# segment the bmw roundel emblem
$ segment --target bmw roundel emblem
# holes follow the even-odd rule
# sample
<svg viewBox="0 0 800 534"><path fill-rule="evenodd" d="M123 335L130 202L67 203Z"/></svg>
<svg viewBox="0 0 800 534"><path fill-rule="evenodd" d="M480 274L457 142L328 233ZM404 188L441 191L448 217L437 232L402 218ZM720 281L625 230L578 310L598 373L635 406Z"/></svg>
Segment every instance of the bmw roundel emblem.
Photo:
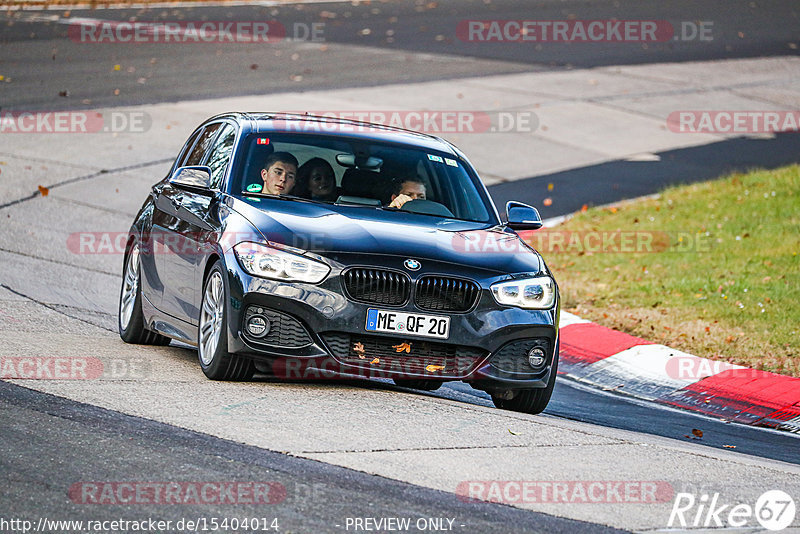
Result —
<svg viewBox="0 0 800 534"><path fill-rule="evenodd" d="M404 263L404 265L408 270L415 271L419 270L421 268L421 264L419 261L412 259L406 259Z"/></svg>

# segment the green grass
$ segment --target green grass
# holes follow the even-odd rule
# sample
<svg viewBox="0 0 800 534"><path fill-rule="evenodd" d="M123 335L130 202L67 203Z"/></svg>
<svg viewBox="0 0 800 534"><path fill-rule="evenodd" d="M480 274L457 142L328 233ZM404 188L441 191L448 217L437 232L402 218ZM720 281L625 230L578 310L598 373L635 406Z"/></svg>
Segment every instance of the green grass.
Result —
<svg viewBox="0 0 800 534"><path fill-rule="evenodd" d="M735 174L718 180L667 189L656 198L627 203L614 208L593 208L577 215L555 230L581 232L620 230L655 233L655 243L663 242L665 249L652 253L608 253L601 251L541 251L559 282L565 309L595 321L693 354L800 377L799 333L800 327L800 167L795 165L775 170L759 170L746 174Z"/></svg>

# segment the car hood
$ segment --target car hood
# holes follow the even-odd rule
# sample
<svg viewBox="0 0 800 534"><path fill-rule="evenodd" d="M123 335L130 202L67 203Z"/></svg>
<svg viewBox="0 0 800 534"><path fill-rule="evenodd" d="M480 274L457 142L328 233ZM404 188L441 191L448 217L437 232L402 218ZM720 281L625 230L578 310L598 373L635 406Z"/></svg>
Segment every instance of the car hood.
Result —
<svg viewBox="0 0 800 534"><path fill-rule="evenodd" d="M518 235L501 227L483 223L445 219L399 211L388 211L367 207L341 206L294 201L258 198L234 199L232 208L243 216L269 241L324 255L331 253L359 254L367 256L376 254L398 256L452 263L496 273L540 272L543 266L538 254L520 239Z"/></svg>

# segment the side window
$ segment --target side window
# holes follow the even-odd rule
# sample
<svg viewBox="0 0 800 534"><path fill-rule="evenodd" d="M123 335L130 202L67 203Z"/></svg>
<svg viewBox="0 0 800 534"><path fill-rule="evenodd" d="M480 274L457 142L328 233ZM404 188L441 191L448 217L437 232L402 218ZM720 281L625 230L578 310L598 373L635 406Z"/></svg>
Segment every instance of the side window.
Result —
<svg viewBox="0 0 800 534"><path fill-rule="evenodd" d="M219 189L231 156L236 134L235 128L230 123L225 125L214 143L206 163L211 169L211 185L212 189Z"/></svg>
<svg viewBox="0 0 800 534"><path fill-rule="evenodd" d="M215 123L206 127L203 131L187 159L183 162L182 166L193 166L200 165L204 155L208 150L216 132L223 123Z"/></svg>
<svg viewBox="0 0 800 534"><path fill-rule="evenodd" d="M202 131L202 128L199 128L191 135L179 154L179 155L174 164L173 171L179 167L184 165L184 161L186 160L189 153L198 137Z"/></svg>

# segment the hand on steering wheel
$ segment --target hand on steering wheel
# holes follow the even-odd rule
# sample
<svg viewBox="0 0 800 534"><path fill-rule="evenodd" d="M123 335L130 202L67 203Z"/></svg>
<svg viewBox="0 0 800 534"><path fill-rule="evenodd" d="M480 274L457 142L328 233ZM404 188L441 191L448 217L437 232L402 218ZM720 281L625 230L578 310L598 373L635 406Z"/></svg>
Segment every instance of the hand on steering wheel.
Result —
<svg viewBox="0 0 800 534"><path fill-rule="evenodd" d="M400 194L392 200L388 207L400 209L404 204L413 199L409 196L404 194Z"/></svg>

